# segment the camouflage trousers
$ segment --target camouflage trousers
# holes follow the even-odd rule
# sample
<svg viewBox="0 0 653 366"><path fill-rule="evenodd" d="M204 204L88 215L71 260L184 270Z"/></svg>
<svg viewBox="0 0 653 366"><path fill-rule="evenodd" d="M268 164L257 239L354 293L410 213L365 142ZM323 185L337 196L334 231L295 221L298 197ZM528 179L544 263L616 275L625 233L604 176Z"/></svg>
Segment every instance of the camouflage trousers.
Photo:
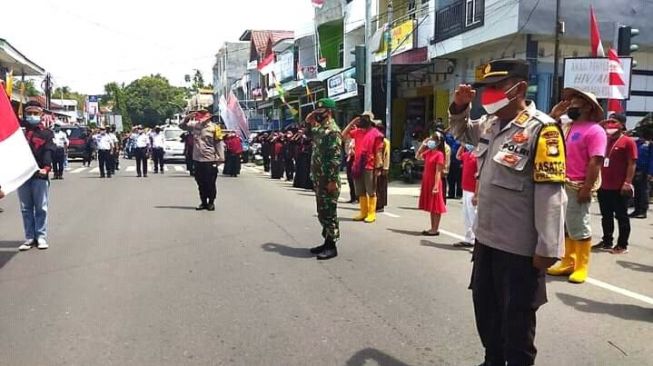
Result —
<svg viewBox="0 0 653 366"><path fill-rule="evenodd" d="M325 238L330 237L337 242L340 236L339 225L337 214L337 204L340 193L340 188L338 184L338 190L332 193L326 192L326 187L317 185L316 188L316 198L318 219L323 228L322 235Z"/></svg>

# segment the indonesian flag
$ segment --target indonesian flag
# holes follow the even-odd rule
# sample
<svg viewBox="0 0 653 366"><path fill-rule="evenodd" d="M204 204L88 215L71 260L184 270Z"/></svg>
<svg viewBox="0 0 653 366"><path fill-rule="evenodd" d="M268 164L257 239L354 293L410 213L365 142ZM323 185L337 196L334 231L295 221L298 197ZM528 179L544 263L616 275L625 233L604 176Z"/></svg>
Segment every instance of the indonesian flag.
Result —
<svg viewBox="0 0 653 366"><path fill-rule="evenodd" d="M599 28L594 11L593 7L590 6L590 31L591 51L592 57L606 57L602 46Z"/></svg>
<svg viewBox="0 0 653 366"><path fill-rule="evenodd" d="M258 64L258 68L259 72L263 75L266 75L270 73L270 72L274 70L276 62L275 61L275 55L276 54L272 53L266 57L260 62Z"/></svg>
<svg viewBox="0 0 653 366"><path fill-rule="evenodd" d="M23 132L20 127L4 88L5 87L1 87L0 94L0 186L4 193L8 193L15 190L31 177L39 169Z"/></svg>
<svg viewBox="0 0 653 366"><path fill-rule="evenodd" d="M324 4L324 0L311 0L312 5L316 8L320 9L322 8Z"/></svg>
<svg viewBox="0 0 653 366"><path fill-rule="evenodd" d="M609 79L610 93L611 97L608 101L608 109L609 113L618 113L623 112L623 106L621 101L625 99L625 87L623 67L616 51L611 48L608 53L609 65Z"/></svg>

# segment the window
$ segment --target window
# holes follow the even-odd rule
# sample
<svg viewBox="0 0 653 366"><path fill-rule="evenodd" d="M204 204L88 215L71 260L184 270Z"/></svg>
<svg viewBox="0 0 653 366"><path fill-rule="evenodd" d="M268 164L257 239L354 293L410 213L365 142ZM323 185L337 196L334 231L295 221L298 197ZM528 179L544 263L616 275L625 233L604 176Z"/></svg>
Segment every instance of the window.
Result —
<svg viewBox="0 0 653 366"><path fill-rule="evenodd" d="M466 26L468 27L476 24L482 21L484 8L483 0L465 0L466 6L465 4L466 10Z"/></svg>

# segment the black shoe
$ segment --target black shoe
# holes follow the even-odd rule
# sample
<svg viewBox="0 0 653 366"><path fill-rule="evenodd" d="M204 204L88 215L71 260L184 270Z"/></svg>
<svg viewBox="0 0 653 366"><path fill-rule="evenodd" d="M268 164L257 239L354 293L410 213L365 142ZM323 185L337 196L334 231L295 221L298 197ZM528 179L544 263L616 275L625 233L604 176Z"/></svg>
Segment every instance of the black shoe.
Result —
<svg viewBox="0 0 653 366"><path fill-rule="evenodd" d="M207 204L201 203L203 204L200 204L197 208L196 206L195 210L199 211L208 209L207 208Z"/></svg>
<svg viewBox="0 0 653 366"><path fill-rule="evenodd" d="M64 179L63 176L60 176L59 179L62 180Z"/></svg>
<svg viewBox="0 0 653 366"><path fill-rule="evenodd" d="M138 174L137 177L141 177L141 174Z"/></svg>
<svg viewBox="0 0 653 366"><path fill-rule="evenodd" d="M210 211L215 211L215 205L213 203L209 203L206 207L207 210Z"/></svg>
<svg viewBox="0 0 653 366"><path fill-rule="evenodd" d="M100 178L105 178L105 175L100 175Z"/></svg>
<svg viewBox="0 0 653 366"><path fill-rule="evenodd" d="M321 252L317 254L317 260L327 260L332 258L337 257L338 253L336 248L334 247L332 248L327 248L325 249Z"/></svg>
<svg viewBox="0 0 653 366"><path fill-rule="evenodd" d="M637 216L638 215L640 215L640 212L636 211L631 212L633 213L628 214L629 219L630 218L633 218Z"/></svg>
<svg viewBox="0 0 653 366"><path fill-rule="evenodd" d="M592 246L592 250L608 251L612 250L613 246L613 244L608 242L602 241L597 244Z"/></svg>
<svg viewBox="0 0 653 366"><path fill-rule="evenodd" d="M647 214L645 213L640 213L634 216L633 217L633 218L640 219L645 219L647 218Z"/></svg>
<svg viewBox="0 0 653 366"><path fill-rule="evenodd" d="M111 178L112 178L112 175L110 174L106 177Z"/></svg>
<svg viewBox="0 0 653 366"><path fill-rule="evenodd" d="M311 254L318 254L322 252L323 252L326 247L326 244L322 244L322 245L314 247L309 250Z"/></svg>
<svg viewBox="0 0 653 366"><path fill-rule="evenodd" d="M144 174L143 177L147 178L148 177L147 174Z"/></svg>

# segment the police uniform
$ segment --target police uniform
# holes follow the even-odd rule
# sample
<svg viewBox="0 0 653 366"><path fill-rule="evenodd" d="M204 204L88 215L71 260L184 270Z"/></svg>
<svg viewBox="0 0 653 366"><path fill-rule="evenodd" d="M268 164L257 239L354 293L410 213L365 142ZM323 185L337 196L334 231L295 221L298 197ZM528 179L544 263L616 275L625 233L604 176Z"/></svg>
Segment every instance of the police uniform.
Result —
<svg viewBox="0 0 653 366"><path fill-rule="evenodd" d="M534 343L536 310L546 302L545 271L533 267L533 255L559 258L563 255L565 195L563 187L565 175L565 151L561 131L552 118L537 109L533 101L527 101L527 108L519 113L512 121L502 121L494 115L485 115L477 120L469 119L469 106L462 113L452 103L449 120L452 132L457 139L476 146L474 152L478 159L479 202L471 284L477 326L485 351L485 365L532 365L536 354ZM486 68L481 85L490 85L512 77L528 80L528 64L521 60L498 60L490 63Z"/></svg>
<svg viewBox="0 0 653 366"><path fill-rule="evenodd" d="M337 255L336 244L340 237L339 224L337 213L337 204L340 193L341 182L339 174L342 155L342 139L340 129L333 118L329 119L309 129L312 140L311 173L311 179L314 183L318 219L322 227L322 235L325 240L324 245L312 249L311 252L318 255L318 259L328 259ZM335 102L327 97L318 101L317 108L326 108L331 109L335 108ZM335 182L337 187L336 191L330 192L326 189L330 182Z"/></svg>

